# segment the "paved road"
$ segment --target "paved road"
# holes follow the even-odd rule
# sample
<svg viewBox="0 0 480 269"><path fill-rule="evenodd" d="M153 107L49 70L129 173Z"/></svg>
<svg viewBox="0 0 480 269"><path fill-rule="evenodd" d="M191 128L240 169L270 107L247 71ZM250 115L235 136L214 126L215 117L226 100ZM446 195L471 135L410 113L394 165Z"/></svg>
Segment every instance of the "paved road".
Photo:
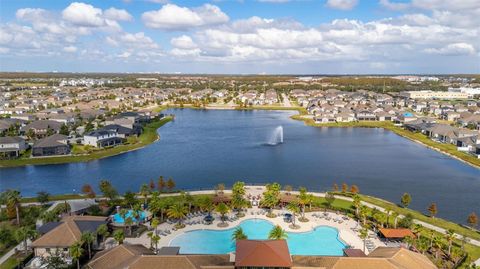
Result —
<svg viewBox="0 0 480 269"><path fill-rule="evenodd" d="M292 105L287 95L283 93L282 92L283 102L283 106L286 107L292 107Z"/></svg>

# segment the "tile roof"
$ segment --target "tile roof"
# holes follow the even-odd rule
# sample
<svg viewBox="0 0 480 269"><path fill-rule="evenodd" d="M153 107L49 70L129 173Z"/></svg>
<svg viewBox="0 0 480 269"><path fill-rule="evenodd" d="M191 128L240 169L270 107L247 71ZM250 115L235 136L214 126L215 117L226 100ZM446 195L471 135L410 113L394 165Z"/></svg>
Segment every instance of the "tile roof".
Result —
<svg viewBox="0 0 480 269"><path fill-rule="evenodd" d="M292 267L292 262L287 244L285 240L238 240L236 243L235 266L246 267Z"/></svg>

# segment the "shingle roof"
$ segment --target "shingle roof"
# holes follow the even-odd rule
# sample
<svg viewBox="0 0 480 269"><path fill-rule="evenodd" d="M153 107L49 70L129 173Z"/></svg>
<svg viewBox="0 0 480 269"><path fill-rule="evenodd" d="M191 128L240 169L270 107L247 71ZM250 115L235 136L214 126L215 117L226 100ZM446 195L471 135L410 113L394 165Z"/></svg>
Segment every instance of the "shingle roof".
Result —
<svg viewBox="0 0 480 269"><path fill-rule="evenodd" d="M32 243L32 247L68 247L81 239L82 232L88 231L95 232L96 228L100 225L106 223L106 217L86 216L69 216L62 220L61 224L52 229ZM77 222L84 224L86 222L91 222L97 225L89 225L89 229L85 228L85 225L79 226Z"/></svg>
<svg viewBox="0 0 480 269"><path fill-rule="evenodd" d="M67 138L67 136L59 134L55 134L53 135L52 135L42 139L36 141L33 146L34 148L39 147L52 147L66 145L66 144L60 141L68 139Z"/></svg>
<svg viewBox="0 0 480 269"><path fill-rule="evenodd" d="M20 137L14 137L8 136L6 137L0 137L0 144L7 144L14 143L18 143L22 141L24 141L24 139Z"/></svg>

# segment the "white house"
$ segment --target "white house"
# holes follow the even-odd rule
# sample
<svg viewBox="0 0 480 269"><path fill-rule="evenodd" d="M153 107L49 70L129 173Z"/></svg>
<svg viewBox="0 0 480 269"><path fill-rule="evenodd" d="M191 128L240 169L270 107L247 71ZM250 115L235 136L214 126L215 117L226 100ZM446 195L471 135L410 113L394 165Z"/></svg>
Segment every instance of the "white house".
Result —
<svg viewBox="0 0 480 269"><path fill-rule="evenodd" d="M101 147L114 146L122 143L123 139L119 136L118 132L111 130L97 130L95 131L89 132L88 134L84 135L84 144L86 145L90 145L96 147Z"/></svg>

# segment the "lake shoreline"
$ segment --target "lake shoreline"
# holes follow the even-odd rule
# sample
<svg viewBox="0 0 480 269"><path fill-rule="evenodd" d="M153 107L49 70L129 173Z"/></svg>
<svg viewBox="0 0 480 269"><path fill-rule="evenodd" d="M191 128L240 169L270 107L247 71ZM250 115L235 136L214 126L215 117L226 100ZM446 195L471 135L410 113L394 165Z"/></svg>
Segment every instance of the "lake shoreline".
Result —
<svg viewBox="0 0 480 269"><path fill-rule="evenodd" d="M88 162L123 154L141 149L159 140L160 136L156 132L158 128L173 120L173 118L168 116L155 122L148 124L144 127L144 132L139 137L139 139L146 137L145 143L141 141L131 145L121 145L117 147L102 150L88 154L52 156L48 157L28 158L23 159L5 160L0 161L0 169L2 168L17 167L33 165L43 165L62 164L69 163ZM154 132L155 132L155 137L148 137Z"/></svg>

